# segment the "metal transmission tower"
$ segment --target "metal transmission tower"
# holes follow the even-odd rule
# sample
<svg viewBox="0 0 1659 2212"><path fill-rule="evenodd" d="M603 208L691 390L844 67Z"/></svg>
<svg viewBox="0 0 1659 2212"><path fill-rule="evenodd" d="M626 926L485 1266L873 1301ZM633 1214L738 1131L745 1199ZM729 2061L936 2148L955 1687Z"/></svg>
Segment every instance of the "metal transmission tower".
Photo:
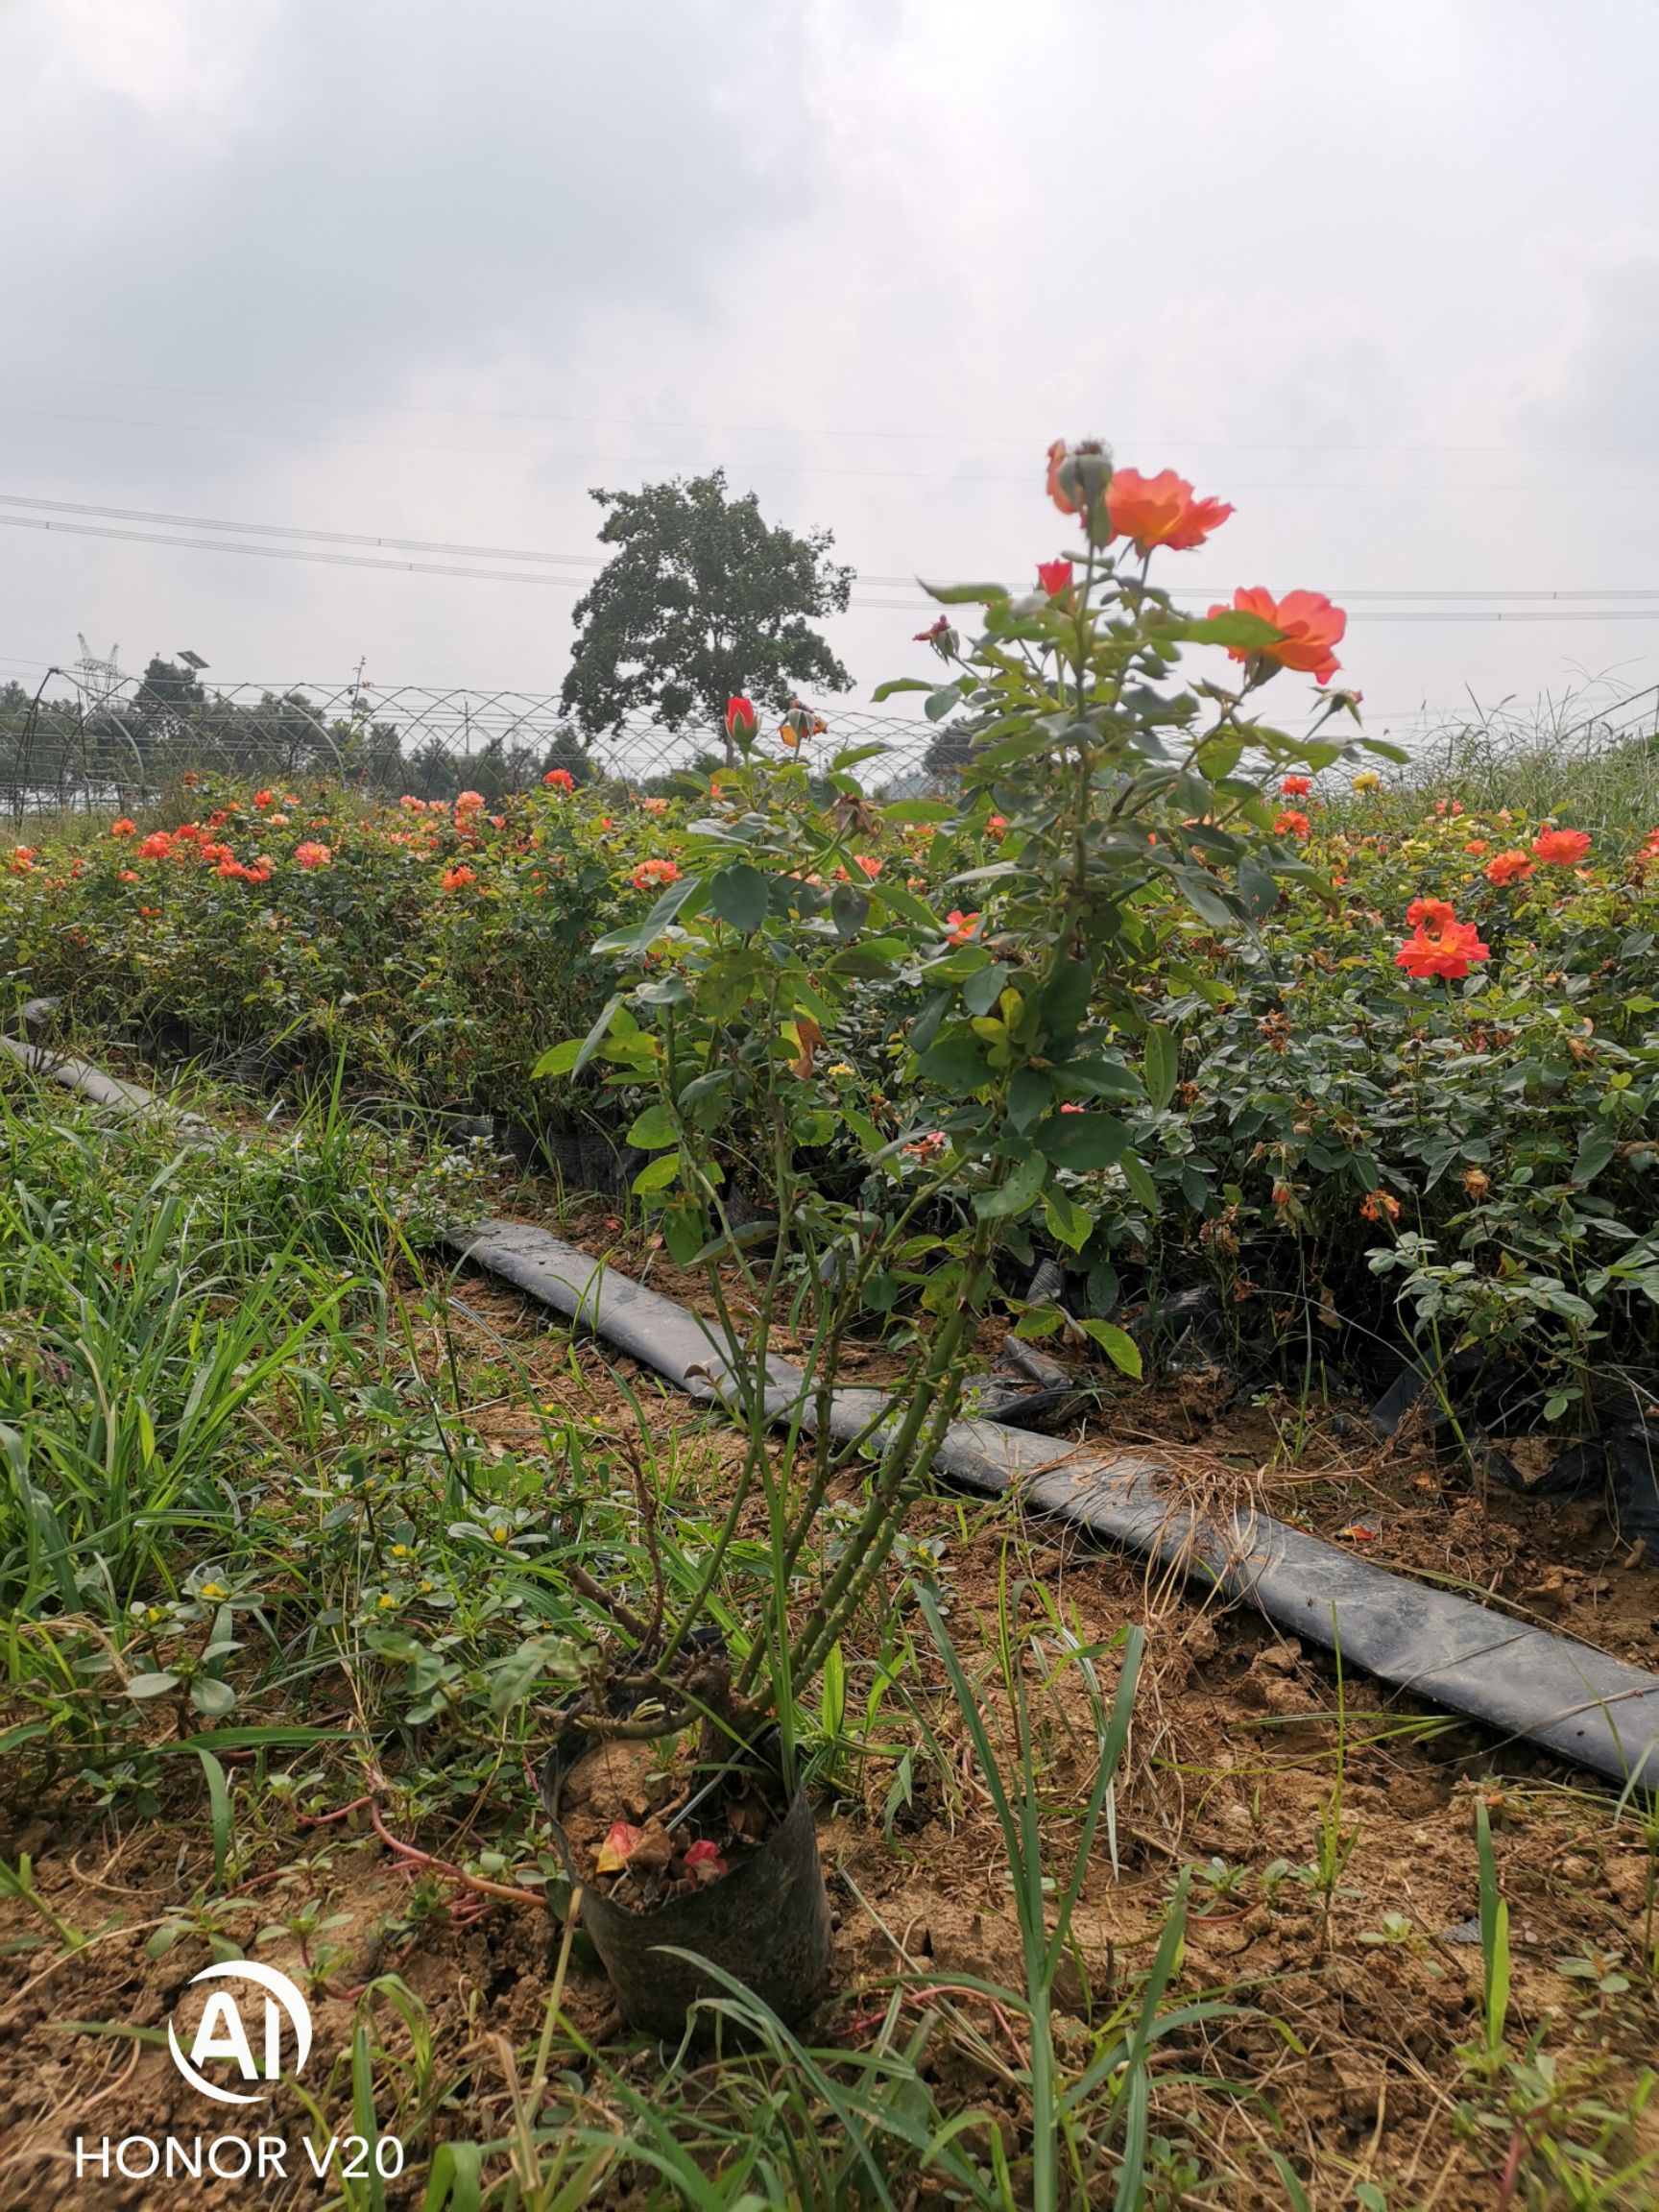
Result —
<svg viewBox="0 0 1659 2212"><path fill-rule="evenodd" d="M112 644L107 659L100 659L94 655L84 633L77 635L82 656L71 671L81 688L84 707L89 710L101 709L108 705L126 680L118 665L118 645Z"/></svg>

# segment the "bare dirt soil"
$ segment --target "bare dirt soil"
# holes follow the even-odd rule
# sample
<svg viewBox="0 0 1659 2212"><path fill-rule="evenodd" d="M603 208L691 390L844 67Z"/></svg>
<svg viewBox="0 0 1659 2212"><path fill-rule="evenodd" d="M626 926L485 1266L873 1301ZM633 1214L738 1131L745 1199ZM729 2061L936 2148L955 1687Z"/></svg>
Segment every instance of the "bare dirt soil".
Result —
<svg viewBox="0 0 1659 2212"><path fill-rule="evenodd" d="M1313 2207L1347 2205L1365 2182L1424 2212L1571 2201L1522 2188L1506 2089L1475 2087L1459 2053L1478 2040L1481 1984L1473 1801L1489 1807L1513 1940L1512 2046L1542 2035L1573 2087L1560 2136L1589 2141L1594 2100L1624 2105L1659 2046L1659 2006L1651 1974L1653 1854L1636 1819L1584 1774L1350 1675L1346 1682L1250 1612L1226 1610L1020 1510L940 1496L911 1531L947 1593L952 1632L971 1667L991 1649L999 1602L1034 1617L1037 1587L1083 1641L1110 1647L1128 1623L1145 1627L1149 1648L1118 1813L1118 1872L1097 1849L1078 1914L1079 1954L1062 1982L1064 2045L1076 2056L1151 1956L1178 1869L1199 1864L1179 1994L1218 1996L1234 2010L1179 2033L1165 2050L1157 2128L1199 2143L1221 2185L1180 2201L1245 2208L1287 2203L1270 2151L1289 2158ZM208 2122L163 2047L166 2018L210 1950L199 1928L154 1959L145 1946L211 1864L203 1813L116 1822L70 1786L47 1802L4 1804L0 1856L29 1854L46 1905L90 1939L66 1952L21 1901L0 1902L0 2212L40 2203L157 2212L203 2201L198 2183L75 2181L67 2153L75 2137L204 2133ZM1599 1508L1479 1496L1422 1438L1358 1447L1328 1414L1309 1427L1272 1400L1215 1411L1182 1391L1122 1388L1091 1414L1088 1438L1157 1455L1198 1490L1246 1487L1263 1507L1400 1570L1429 1575L1643 1665L1659 1653L1659 1571L1620 1542ZM907 2011L941 2013L928 2063L944 2104L970 2103L1018 2125L1022 2025L962 1978L1021 1985L1021 1965L1005 1860L982 1776L961 1739L949 1765L917 1760L909 1800L891 1806L892 1757L848 1761L821 1803L820 1846L837 1916L836 1990L815 2027L822 2045L854 2050L872 2037L900 1976ZM314 1899L347 1956L316 1991L311 2093L338 2128L347 2110L353 1991L393 1969L428 2009L439 2091L409 2089L436 2134L502 2138L510 2127L515 2058L542 2030L553 1932L541 1911L452 1888L391 1949L375 1931L431 1880L387 1848L361 1811L326 1827L275 1827L266 1859L214 1914L214 1932L237 1949ZM716 1495L737 1439L486 1277L458 1279L455 1319L482 1362L508 1344L539 1398L624 1430L633 1387L655 1432L681 1438L698 1481ZM1057 1850L1087 1772L1087 1737L1060 1695L1042 1722L1045 1779ZM565 2009L580 2035L613 2032L607 1984L577 1947ZM1353 1852L1330 1900L1301 1879L1339 1786L1338 1824ZM509 1447L533 1424L517 1389L479 1395L468 1415L481 1436ZM217 2203L317 2204L322 2189L304 2174L285 2189L217 2183ZM377 2007L376 2039L412 2084L421 2065L395 2010ZM919 1627L911 1648L920 1698L940 1698L944 1679ZM588 1250L622 1240L592 1207L565 1225ZM661 2054L618 2045L612 2055L644 2087L661 2078ZM299 2141L308 2116L282 2091L260 2118ZM654 1286L685 1299L694 1288L657 1254L637 1253ZM258 1954L304 1980L305 1946L284 1939ZM422 2200L414 2164L385 2194L393 2212ZM644 2200L633 2183L590 2198L597 2212ZM1636 2144L1659 2152L1651 2107L1636 2121ZM850 1667L854 1707L871 1670L864 1652ZM427 1850L454 1852L455 1839L422 1833Z"/></svg>

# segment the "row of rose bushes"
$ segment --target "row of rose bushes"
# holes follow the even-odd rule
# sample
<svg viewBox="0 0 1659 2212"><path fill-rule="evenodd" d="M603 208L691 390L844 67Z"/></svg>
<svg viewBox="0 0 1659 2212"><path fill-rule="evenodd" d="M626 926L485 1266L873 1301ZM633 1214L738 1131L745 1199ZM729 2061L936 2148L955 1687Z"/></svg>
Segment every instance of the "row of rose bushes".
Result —
<svg viewBox="0 0 1659 2212"><path fill-rule="evenodd" d="M406 799L397 809L366 806L334 792L240 791L205 783L190 794L198 819L129 822L15 850L6 878L0 964L14 998L59 996L89 1031L160 1033L184 1049L298 1076L344 1062L351 1088L436 1106L530 1115L538 1102L527 1073L539 1050L602 1002L607 974L587 950L606 919L637 895L627 878L648 856L658 801L619 805L615 815L571 799L562 781L493 814L470 792L453 805Z"/></svg>
<svg viewBox="0 0 1659 2212"><path fill-rule="evenodd" d="M1183 906L1166 975L1147 987L1148 1009L1181 1044L1169 1095L1122 1105L1134 1150L1122 1164L1056 1177L1094 1224L1068 1262L1096 1314L1201 1270L1224 1286L1230 1310L1298 1338L1313 1316L1374 1317L1398 1290L1445 1335L1549 1344L1557 1402L1587 1354L1646 1358L1659 1295L1653 1169L1659 1151L1659 998L1649 994L1659 938L1659 833L1622 852L1597 850L1585 831L1429 805L1417 822L1367 830L1368 771L1332 806L1309 779L1287 778L1277 828L1330 887L1286 890L1254 932L1223 934ZM80 828L0 856L0 966L12 997L61 996L86 1029L171 1029L208 1055L251 1048L275 1070L345 1068L354 1090L555 1121L604 1099L531 1079L542 1049L589 1027L613 979L593 940L641 913L674 878L695 806L603 786L578 791L557 771L544 788L491 810L476 796L380 809L292 790L199 789L197 819ZM813 1047L825 1177L854 1187L868 1170L856 1124L896 1142L898 1172L926 1169L937 1114L904 1037L921 995L902 979L858 996L841 1029ZM837 874L899 885L936 914L942 945L986 945L1013 972L1020 949L998 939L995 876L957 880L996 860L1006 826L985 799L966 810L919 801L866 811ZM793 749L816 735L798 722L779 734Z"/></svg>

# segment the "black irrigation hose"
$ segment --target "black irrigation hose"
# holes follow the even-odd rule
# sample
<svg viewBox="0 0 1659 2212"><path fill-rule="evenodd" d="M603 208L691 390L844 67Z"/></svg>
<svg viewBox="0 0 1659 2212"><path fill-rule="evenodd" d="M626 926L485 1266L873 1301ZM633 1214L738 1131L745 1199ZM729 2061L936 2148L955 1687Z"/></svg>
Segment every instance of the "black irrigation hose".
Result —
<svg viewBox="0 0 1659 2212"><path fill-rule="evenodd" d="M1513 1622L1466 1599L1422 1586L1266 1516L1229 1510L1208 1517L1173 1497L1158 1465L985 1421L963 1420L950 1429L937 1458L940 1470L969 1490L995 1497L1016 1487L1029 1506L1219 1588L1229 1599L1249 1600L1286 1632L1341 1653L1343 1661L1391 1685L1595 1769L1616 1783L1659 1791L1659 1677L1553 1632ZM447 1234L449 1248L586 1327L700 1401L719 1402L728 1362L718 1339L696 1314L534 1226L493 1220ZM810 1428L816 1402L796 1366L773 1359L766 1409L779 1420L799 1411ZM883 1401L878 1391L843 1387L831 1394L830 1427L838 1438L862 1434Z"/></svg>
<svg viewBox="0 0 1659 2212"><path fill-rule="evenodd" d="M34 1072L44 1075L123 1115L156 1114L197 1139L209 1134L209 1124L202 1117L175 1107L142 1086L105 1074L84 1061L0 1034L0 1051Z"/></svg>
<svg viewBox="0 0 1659 2212"><path fill-rule="evenodd" d="M1454 1594L1428 1589L1266 1516L1232 1511L1208 1517L1171 1496L1157 1463L1075 1446L996 1422L965 1420L951 1426L937 1455L940 1470L966 1488L992 1497L1018 1488L1029 1506L1253 1603L1282 1629L1330 1649L1382 1681L1591 1768L1619 1784L1659 1791L1659 1677L1561 1635L1515 1623ZM725 1352L699 1316L535 1226L494 1220L447 1234L448 1247L597 1334L697 1400L721 1403ZM0 1048L23 1065L124 1113L156 1112L196 1137L209 1126L144 1089L105 1075L84 1062L0 1036ZM817 1407L797 1367L777 1358L769 1363L768 1414L813 1425ZM851 1439L865 1432L883 1401L879 1391L841 1386L831 1395L831 1433Z"/></svg>

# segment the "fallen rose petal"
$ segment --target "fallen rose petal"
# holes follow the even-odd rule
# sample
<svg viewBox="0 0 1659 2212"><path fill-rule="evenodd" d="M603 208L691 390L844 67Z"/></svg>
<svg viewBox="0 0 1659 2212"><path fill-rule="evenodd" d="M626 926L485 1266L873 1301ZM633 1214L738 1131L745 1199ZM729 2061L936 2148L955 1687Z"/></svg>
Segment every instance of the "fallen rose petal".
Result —
<svg viewBox="0 0 1659 2212"><path fill-rule="evenodd" d="M624 1821L617 1821L611 1826L596 1855L595 1871L601 1875L622 1871L643 1839L644 1831Z"/></svg>
<svg viewBox="0 0 1659 2212"><path fill-rule="evenodd" d="M699 1883L707 1883L723 1877L729 1870L728 1865L714 1842L708 1839L701 1839L691 1844L686 1850L684 1863L686 1873Z"/></svg>

